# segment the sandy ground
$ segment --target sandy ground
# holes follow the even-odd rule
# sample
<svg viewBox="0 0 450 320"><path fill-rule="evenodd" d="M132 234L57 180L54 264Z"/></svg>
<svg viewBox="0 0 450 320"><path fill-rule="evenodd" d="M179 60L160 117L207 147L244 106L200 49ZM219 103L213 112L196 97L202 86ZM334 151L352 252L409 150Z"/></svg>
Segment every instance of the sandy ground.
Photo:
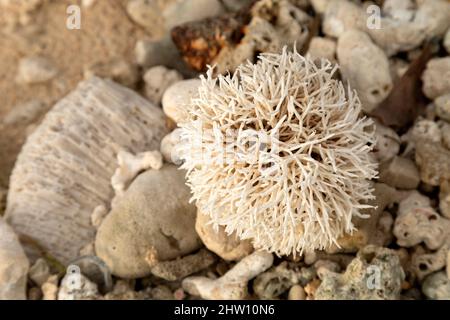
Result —
<svg viewBox="0 0 450 320"><path fill-rule="evenodd" d="M104 62L117 58L123 58L130 62L134 60L134 47L137 39L160 37L161 31L157 25L154 30L145 30L131 22L126 12L125 7L126 0L97 0L92 7L82 9L80 30L70 30L66 28L66 22L67 16L66 9L71 3L80 5L81 1L57 0L46 0L39 8L29 14L30 21L12 27L12 23L20 20L15 12L2 9L0 15L0 119L16 106L34 99L40 99L46 103L46 109L51 108L54 103L69 92L83 77L83 71L85 67L100 61ZM0 187L6 187L9 175L21 146L32 129L29 124L25 125L6 125L0 124ZM19 60L23 57L37 55L46 57L53 61L59 71L58 76L48 83L44 84L25 85L17 82L16 78ZM47 110L42 110L43 115Z"/></svg>

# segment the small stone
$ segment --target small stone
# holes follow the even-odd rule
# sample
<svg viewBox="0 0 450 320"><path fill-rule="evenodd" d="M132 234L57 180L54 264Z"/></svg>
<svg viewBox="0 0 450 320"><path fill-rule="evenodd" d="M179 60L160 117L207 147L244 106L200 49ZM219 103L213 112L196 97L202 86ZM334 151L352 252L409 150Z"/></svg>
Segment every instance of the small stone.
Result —
<svg viewBox="0 0 450 320"><path fill-rule="evenodd" d="M350 30L345 32L339 37L337 45L337 55L340 66L341 73L345 81L349 81L349 83L358 93L359 98L361 99L362 107L365 112L369 112L376 108L388 95L393 87L393 83L390 72L388 59L383 50L373 43L371 39L366 33L355 30Z"/></svg>
<svg viewBox="0 0 450 320"><path fill-rule="evenodd" d="M164 66L156 66L148 69L145 73L143 77L145 84L145 95L147 99L155 104L160 104L164 93L168 87L177 82L181 81L183 78L181 74L178 71L169 69Z"/></svg>
<svg viewBox="0 0 450 320"><path fill-rule="evenodd" d="M180 57L178 51L171 38L167 36L157 40L141 40L137 41L135 48L135 54L136 60L139 65L144 68L149 68L154 66L163 65L169 67L176 67L176 61L180 61Z"/></svg>
<svg viewBox="0 0 450 320"><path fill-rule="evenodd" d="M87 79L94 76L110 79L118 83L131 88L134 88L138 80L138 71L136 66L123 59L113 59L112 61L104 62L99 62L84 68L84 78Z"/></svg>
<svg viewBox="0 0 450 320"><path fill-rule="evenodd" d="M407 158L397 156L389 162L382 164L379 169L380 173L379 181L387 184L391 186L396 188L409 190L410 189L416 189L420 182L420 177L419 172L414 162Z"/></svg>
<svg viewBox="0 0 450 320"><path fill-rule="evenodd" d="M28 290L28 295L27 293L28 300L35 301L40 300L44 297L43 296L41 289L37 287L33 287Z"/></svg>
<svg viewBox="0 0 450 320"><path fill-rule="evenodd" d="M322 37L313 37L310 42L308 50L308 54L315 58L325 58L331 61L336 61L336 48L337 44L334 40Z"/></svg>
<svg viewBox="0 0 450 320"><path fill-rule="evenodd" d="M306 295L305 291L302 286L298 285L295 285L291 287L288 294L288 300L306 300Z"/></svg>
<svg viewBox="0 0 450 320"><path fill-rule="evenodd" d="M397 243L403 247L411 247L423 242L430 250L435 250L441 247L444 243L448 235L448 231L450 227L450 220L439 215L430 205L426 204L424 205L417 201L410 201L417 196L413 194L399 203L399 213L396 219L393 232L397 239Z"/></svg>
<svg viewBox="0 0 450 320"><path fill-rule="evenodd" d="M29 271L29 277L34 283L40 287L46 282L50 275L50 268L46 261L44 259L40 258L33 264Z"/></svg>
<svg viewBox="0 0 450 320"><path fill-rule="evenodd" d="M47 82L53 79L57 75L58 71L57 69L49 59L43 57L38 56L28 57L21 59L19 63L17 81L27 84L34 84Z"/></svg>
<svg viewBox="0 0 450 320"><path fill-rule="evenodd" d="M16 105L3 119L3 123L7 125L26 125L30 124L46 111L47 105L43 102L39 100L32 100L22 104Z"/></svg>
<svg viewBox="0 0 450 320"><path fill-rule="evenodd" d="M209 225L210 217L198 211L195 227L197 233L206 247L213 252L225 260L231 261L236 260L240 260L250 254L253 250L253 246L249 240L241 240L237 238L236 234L229 235L225 232L225 228L220 225L217 231L214 228L210 223Z"/></svg>
<svg viewBox="0 0 450 320"><path fill-rule="evenodd" d="M185 24L183 23L199 20L201 20L205 18L217 16L224 12L224 8L219 0L179 0L175 1L164 9L163 14L165 21L166 28L169 30L178 25Z"/></svg>
<svg viewBox="0 0 450 320"><path fill-rule="evenodd" d="M191 98L195 97L198 93L198 89L201 84L201 79L190 79L177 82L170 86L164 93L162 100L162 105L164 113L178 124L182 123L189 119L189 115L186 110L186 105L190 102Z"/></svg>
<svg viewBox="0 0 450 320"><path fill-rule="evenodd" d="M185 185L184 172L173 165L166 164L159 170L148 170L136 177L120 200L104 220L97 232L95 246L97 254L107 265L113 274L125 278L138 278L150 275L151 267L148 262L151 257L156 262L171 260L199 249L201 243L195 231L195 219L196 209L194 205L189 203L190 193L189 188Z"/></svg>
<svg viewBox="0 0 450 320"><path fill-rule="evenodd" d="M426 278L422 286L422 291L429 299L442 300L450 300L450 280L444 271L438 272L431 275Z"/></svg>
<svg viewBox="0 0 450 320"><path fill-rule="evenodd" d="M104 219L108 213L108 211L104 205L98 205L94 210L91 216L91 225L98 229Z"/></svg>
<svg viewBox="0 0 450 320"><path fill-rule="evenodd" d="M62 279L58 295L58 300L93 300L99 298L99 293L96 284L92 282L86 277L80 273L69 273Z"/></svg>
<svg viewBox="0 0 450 320"><path fill-rule="evenodd" d="M41 288L43 295L43 300L57 300L58 288L58 275L51 275L47 280L41 287Z"/></svg>
<svg viewBox="0 0 450 320"><path fill-rule="evenodd" d="M170 289L170 288L164 285L159 285L154 288L152 288L150 292L151 292L152 299L157 300L173 300L174 298L173 292Z"/></svg>
<svg viewBox="0 0 450 320"><path fill-rule="evenodd" d="M152 266L151 270L152 274L160 278L170 281L175 281L186 277L192 274L200 271L205 269L214 263L216 259L213 254L208 251L204 249L202 249L197 253L173 260L160 262L153 266Z"/></svg>
<svg viewBox="0 0 450 320"><path fill-rule="evenodd" d="M182 157L182 150L180 146L181 138L180 134L182 129L178 128L173 131L164 137L161 142L160 151L163 157L166 162L176 164L174 165L179 165L183 162Z"/></svg>
<svg viewBox="0 0 450 320"><path fill-rule="evenodd" d="M357 256L347 267L346 271L342 274L331 272L324 273L321 283L314 295L317 300L383 300L394 300L400 298L401 287L405 277L404 272L402 268L397 254L392 250L371 245L364 248L358 252Z"/></svg>
<svg viewBox="0 0 450 320"><path fill-rule="evenodd" d="M439 207L441 214L445 217L450 219L450 181L445 181L440 185L439 202Z"/></svg>
<svg viewBox="0 0 450 320"><path fill-rule="evenodd" d="M447 52L450 54L450 28L449 28L446 33L444 37L444 39L443 44Z"/></svg>
<svg viewBox="0 0 450 320"><path fill-rule="evenodd" d="M400 147L400 138L395 131L388 127L383 125L380 123L376 123L376 132L375 130L376 142L375 147L373 153L375 157L379 162L383 162L388 161L395 157L399 153Z"/></svg>
<svg viewBox="0 0 450 320"><path fill-rule="evenodd" d="M427 140L436 143L440 143L441 139L441 132L438 124L434 121L426 119L418 119L411 130L411 133L413 141L416 142L420 140Z"/></svg>
<svg viewBox="0 0 450 320"><path fill-rule="evenodd" d="M446 57L442 58L434 58L430 60L427 64L426 68L422 75L423 87L423 91L426 96L431 99L434 99L440 96L450 93L450 57Z"/></svg>
<svg viewBox="0 0 450 320"><path fill-rule="evenodd" d="M157 1L145 0L129 0L126 6L126 10L131 19L137 24L145 28L151 29L158 25L162 25L163 21Z"/></svg>
<svg viewBox="0 0 450 320"><path fill-rule="evenodd" d="M313 6L314 10L317 14L324 14L328 5L329 1L330 0L310 0L311 5Z"/></svg>
<svg viewBox="0 0 450 320"><path fill-rule="evenodd" d="M274 267L256 277L253 283L253 289L259 298L265 300L272 299L276 298L288 290L289 288L298 283L298 276L294 271L287 268L286 263L282 263L276 267Z"/></svg>
<svg viewBox="0 0 450 320"><path fill-rule="evenodd" d="M82 0L82 6L85 8L89 8L93 6L97 0Z"/></svg>
<svg viewBox="0 0 450 320"><path fill-rule="evenodd" d="M450 122L450 93L437 97L434 101L436 108L436 115L442 119L448 122Z"/></svg>
<svg viewBox="0 0 450 320"><path fill-rule="evenodd" d="M29 267L29 262L16 235L11 227L0 217L0 300L22 300L26 299L26 289L27 275Z"/></svg>

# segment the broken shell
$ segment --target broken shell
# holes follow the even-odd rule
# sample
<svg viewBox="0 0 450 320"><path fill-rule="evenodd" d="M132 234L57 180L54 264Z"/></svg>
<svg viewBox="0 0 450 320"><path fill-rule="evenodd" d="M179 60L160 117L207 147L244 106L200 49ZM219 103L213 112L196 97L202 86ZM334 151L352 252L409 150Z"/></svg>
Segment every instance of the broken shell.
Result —
<svg viewBox="0 0 450 320"><path fill-rule="evenodd" d="M33 246L48 252L64 264L76 258L81 248L94 240L95 229L90 222L92 212L99 205L109 203L113 195L110 179L116 168L116 153L126 146L132 152L157 149L163 136L167 133L163 112L130 90L112 82L94 77L79 84L77 89L57 103L30 137L19 155L11 176L6 216L14 228L29 241L26 248L34 258L37 252L31 254Z"/></svg>

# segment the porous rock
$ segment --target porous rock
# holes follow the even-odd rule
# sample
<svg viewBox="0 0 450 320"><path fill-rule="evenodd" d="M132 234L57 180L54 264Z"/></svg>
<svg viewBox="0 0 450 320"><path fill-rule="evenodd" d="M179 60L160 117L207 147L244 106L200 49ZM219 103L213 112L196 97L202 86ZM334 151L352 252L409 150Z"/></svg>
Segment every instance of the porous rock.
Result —
<svg viewBox="0 0 450 320"><path fill-rule="evenodd" d="M253 246L249 240L240 240L235 233L229 235L225 231L225 227L219 226L218 230L215 230L213 226L209 224L210 220L209 216L204 214L198 210L195 227L197 233L204 244L207 248L225 260L239 260L250 254L253 250Z"/></svg>
<svg viewBox="0 0 450 320"><path fill-rule="evenodd" d="M152 265L160 261L171 260L189 253L199 248L201 244L194 229L196 209L194 205L189 204L190 193L188 187L184 183L184 173L175 166L167 164L159 170L149 170L139 175L132 183L117 204L103 222L97 233L95 245L97 255L104 260L114 275L126 278L134 278L143 277L150 274Z"/></svg>
<svg viewBox="0 0 450 320"><path fill-rule="evenodd" d="M399 299L402 285L405 275L400 263L398 256L394 251L384 248L372 246L367 246L359 251L356 258L348 265L346 271L342 274L331 272L325 273L321 283L315 293L315 299L320 300L376 300Z"/></svg>
<svg viewBox="0 0 450 320"><path fill-rule="evenodd" d="M0 215L0 300L22 300L26 299L26 292L27 274L29 267L29 262L16 235L12 229L4 220Z"/></svg>
<svg viewBox="0 0 450 320"><path fill-rule="evenodd" d="M186 109L185 105L189 103L191 98L194 98L198 93L198 89L201 84L201 79L190 79L177 82L171 85L164 93L162 100L162 105L164 113L170 118L178 124L181 123L189 118Z"/></svg>
<svg viewBox="0 0 450 320"><path fill-rule="evenodd" d="M442 300L450 300L450 280L447 276L445 272L441 271L443 272L438 272L431 275L427 277L422 286L422 291L429 299Z"/></svg>

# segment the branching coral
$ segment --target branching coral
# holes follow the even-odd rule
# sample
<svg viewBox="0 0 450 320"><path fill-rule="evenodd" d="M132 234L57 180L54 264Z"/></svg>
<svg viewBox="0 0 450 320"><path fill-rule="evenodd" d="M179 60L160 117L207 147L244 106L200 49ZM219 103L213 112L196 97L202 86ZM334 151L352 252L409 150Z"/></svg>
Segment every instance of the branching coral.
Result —
<svg viewBox="0 0 450 320"><path fill-rule="evenodd" d="M224 225L227 233L236 232L241 239L252 239L254 246L279 254L295 254L304 250L323 249L336 242L337 238L354 230L352 216L361 216L360 210L369 206L363 202L372 198L372 189L368 180L376 176L376 167L369 153L374 145L374 127L372 121L360 116L361 104L356 93L332 77L337 68L326 60L315 62L285 48L281 54L263 53L256 64L248 62L238 67L234 73L214 78L212 69L203 77L198 96L192 99L188 106L191 120L181 125L185 162L182 167L188 170L187 177L195 201L200 210L211 217L213 226Z"/></svg>

